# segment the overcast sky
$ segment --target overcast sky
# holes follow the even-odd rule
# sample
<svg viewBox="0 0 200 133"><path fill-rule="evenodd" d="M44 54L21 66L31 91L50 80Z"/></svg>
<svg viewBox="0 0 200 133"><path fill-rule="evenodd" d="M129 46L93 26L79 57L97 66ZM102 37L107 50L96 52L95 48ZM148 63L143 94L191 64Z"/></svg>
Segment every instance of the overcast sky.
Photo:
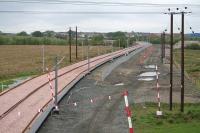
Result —
<svg viewBox="0 0 200 133"><path fill-rule="evenodd" d="M4 13L0 13L0 31L7 32L18 32L23 31L32 32L36 30L45 31L47 30L62 31L60 32L67 31L70 26L73 28L78 25L79 31L95 31L99 32L122 31L150 32L160 32L167 28L169 30L170 23L169 19L169 15L160 14L142 14L138 15L134 14L125 15L109 14L97 14L99 15L85 14L36 14ZM106 12L106 11L113 12L117 11L124 12L167 12L168 7L142 6L117 6L81 5L59 4L31 3L4 3L0 2L0 11L10 10L47 11L52 11L81 12L85 11ZM148 3L171 4L196 4L200 5L200 0L114 0L80 0L83 1L92 1L121 2ZM200 32L200 6L192 6L188 9L194 13L186 16L186 24L185 26L186 32L190 33L189 27L191 26L195 32ZM174 30L177 32L178 27L180 27L180 23L181 17L177 15L174 21ZM172 8L175 9L175 7Z"/></svg>

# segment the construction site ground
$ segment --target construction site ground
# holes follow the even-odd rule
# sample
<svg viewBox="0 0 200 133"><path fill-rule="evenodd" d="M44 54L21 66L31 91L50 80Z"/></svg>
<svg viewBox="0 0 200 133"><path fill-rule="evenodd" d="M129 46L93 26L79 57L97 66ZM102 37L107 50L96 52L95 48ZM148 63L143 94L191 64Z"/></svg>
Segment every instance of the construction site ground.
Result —
<svg viewBox="0 0 200 133"><path fill-rule="evenodd" d="M124 100L122 95L125 90L128 90L129 96L128 95L130 106L136 103L140 104L145 105L146 102L157 102L157 97L156 80L148 81L139 81L138 79L140 74L146 72L152 72L156 69L149 68L145 68L145 66L152 65L158 65L160 90L161 99L161 103L169 103L169 79L170 75L169 70L169 61L167 61L163 64L161 63L160 54L160 48L157 46L153 46L154 51L149 54L147 59L142 64L140 60L145 54L145 52L148 52L148 48L137 54L132 56L128 61L124 62L119 65L104 79L105 72L117 61L121 60L121 58L117 59L112 62L107 63L100 67L95 70L85 77L71 89L71 90L62 100L59 104L60 111L59 115L51 114L49 116L41 127L38 132L41 133L62 133L66 132L71 133L126 133L129 131L127 117L125 110ZM186 79L185 82L185 103L196 103L200 102L200 92L190 81ZM173 94L173 103L180 103L180 70L174 67L173 77L174 81Z"/></svg>

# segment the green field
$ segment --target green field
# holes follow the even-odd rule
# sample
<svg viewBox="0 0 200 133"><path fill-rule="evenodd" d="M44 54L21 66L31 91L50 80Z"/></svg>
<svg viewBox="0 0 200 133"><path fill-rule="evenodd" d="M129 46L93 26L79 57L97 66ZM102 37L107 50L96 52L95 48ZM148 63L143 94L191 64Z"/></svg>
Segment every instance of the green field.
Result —
<svg viewBox="0 0 200 133"><path fill-rule="evenodd" d="M199 87L197 88L200 88L200 50L185 49L185 69L187 73L192 80L194 84L195 84ZM180 50L175 50L175 59L180 65L180 54L181 56Z"/></svg>
<svg viewBox="0 0 200 133"><path fill-rule="evenodd" d="M2 88L6 89L8 84L9 85L15 82L16 78L18 78L43 74L42 69L43 64L42 61L42 45L0 45L0 56L3 58L0 58L0 93L2 90L1 88ZM45 67L52 68L55 62L54 62L56 55L58 56L59 60L63 57L65 57L63 61L60 65L59 68L78 62L87 58L87 46L78 46L78 57L76 60L75 53L75 47L73 44L72 49L72 61L70 64L69 59L69 48L68 46L56 45L45 45ZM104 46L100 45L98 46L90 46L90 50L89 53L90 57L92 57L104 54L112 51L112 50L111 46ZM114 47L115 51L119 49L119 48ZM2 87L3 83L4 87Z"/></svg>
<svg viewBox="0 0 200 133"><path fill-rule="evenodd" d="M136 133L189 133L199 133L200 131L200 104L185 104L185 111L184 113L180 113L179 109L179 105L174 105L174 111L169 111L169 108L167 104L163 104L161 108L163 112L163 116L159 118L156 115L157 108L157 104L153 103L146 103L144 109L144 106L139 104L135 104L131 106L132 112L132 119L135 130Z"/></svg>

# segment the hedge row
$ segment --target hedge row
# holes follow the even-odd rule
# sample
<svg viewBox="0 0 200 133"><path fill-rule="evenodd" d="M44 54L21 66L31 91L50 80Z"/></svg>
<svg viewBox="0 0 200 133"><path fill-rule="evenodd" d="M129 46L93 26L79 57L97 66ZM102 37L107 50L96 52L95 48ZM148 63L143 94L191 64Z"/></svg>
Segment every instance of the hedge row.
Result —
<svg viewBox="0 0 200 133"><path fill-rule="evenodd" d="M16 36L8 35L10 36L6 35L0 35L0 45L44 45L42 44L47 45L65 45L67 44L67 40L56 38L50 37L52 38L48 37L40 37L24 36Z"/></svg>

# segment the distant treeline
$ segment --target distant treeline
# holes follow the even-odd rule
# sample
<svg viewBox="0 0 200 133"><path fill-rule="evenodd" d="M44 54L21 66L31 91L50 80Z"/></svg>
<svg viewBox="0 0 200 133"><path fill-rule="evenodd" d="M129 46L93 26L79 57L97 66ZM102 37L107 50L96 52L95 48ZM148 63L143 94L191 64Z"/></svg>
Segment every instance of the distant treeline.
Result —
<svg viewBox="0 0 200 133"><path fill-rule="evenodd" d="M199 41L200 41L200 37L198 36L189 36L185 38L186 40Z"/></svg>
<svg viewBox="0 0 200 133"><path fill-rule="evenodd" d="M0 31L0 45L68 45L69 43L69 39L67 33L63 34L59 34L53 31L47 31L43 32L39 31L31 32L33 33L29 34L24 31L21 32L16 34L7 34ZM132 35L132 37L129 33L125 32L117 31L118 32L100 33L96 34L88 37L88 43L91 45L105 45L105 41L107 45L111 45L112 43L111 42L113 41L113 45L117 47L120 45L121 47L125 47L128 45L134 44L136 40L137 41L149 41L153 44L160 44L161 42L161 38L159 34L152 34L154 33L149 34L141 33ZM200 37L195 36L191 36L185 35L185 40L196 40L200 41ZM176 34L175 36L174 34L174 44L180 41L180 35ZM78 38L78 45L82 45L82 41L86 42L85 38L81 36L81 37ZM169 34L166 34L165 39L166 44L170 44L170 38ZM72 32L72 44L75 44L75 32Z"/></svg>
<svg viewBox="0 0 200 133"><path fill-rule="evenodd" d="M150 42L153 44L161 44L161 37L159 36L154 36L156 35L150 37ZM176 35L174 35L174 39L172 40L174 40L174 44L175 44L180 41L180 37ZM167 35L165 37L165 42L166 44L170 44L170 37L171 36Z"/></svg>
<svg viewBox="0 0 200 133"><path fill-rule="evenodd" d="M196 43L192 43L194 44L191 44L187 46L186 45L186 49L199 50L200 50L200 45Z"/></svg>
<svg viewBox="0 0 200 133"><path fill-rule="evenodd" d="M44 32L36 31L30 34L25 33L27 32L22 31L22 32L15 34L8 34L0 32L0 45L68 45L69 43L69 37L66 35L59 35L52 31L48 31ZM88 43L91 45L106 45L108 46L112 44L111 42L113 41L113 46L118 47L120 44L120 47L125 47L134 43L135 42L135 38L133 37L127 37L125 32L119 32L121 31L117 32L113 32L107 33L107 38L104 37L103 34L99 34L88 37L88 39L87 43ZM86 41L86 38L82 37L80 38L78 38L78 45L81 45L83 41L85 45ZM72 44L75 44L75 35L73 35L72 38Z"/></svg>
<svg viewBox="0 0 200 133"><path fill-rule="evenodd" d="M161 42L161 37L160 36L152 35L151 34L150 41L152 44L160 44ZM185 40L190 41L200 41L200 37L193 37L185 35ZM174 44L175 44L180 41L181 41L181 39L180 35L174 35L173 41L174 39ZM170 44L170 38L169 34L165 36L165 40L166 44Z"/></svg>
<svg viewBox="0 0 200 133"><path fill-rule="evenodd" d="M24 36L8 35L0 35L0 45L67 45L67 40L61 39L54 37L40 37Z"/></svg>

